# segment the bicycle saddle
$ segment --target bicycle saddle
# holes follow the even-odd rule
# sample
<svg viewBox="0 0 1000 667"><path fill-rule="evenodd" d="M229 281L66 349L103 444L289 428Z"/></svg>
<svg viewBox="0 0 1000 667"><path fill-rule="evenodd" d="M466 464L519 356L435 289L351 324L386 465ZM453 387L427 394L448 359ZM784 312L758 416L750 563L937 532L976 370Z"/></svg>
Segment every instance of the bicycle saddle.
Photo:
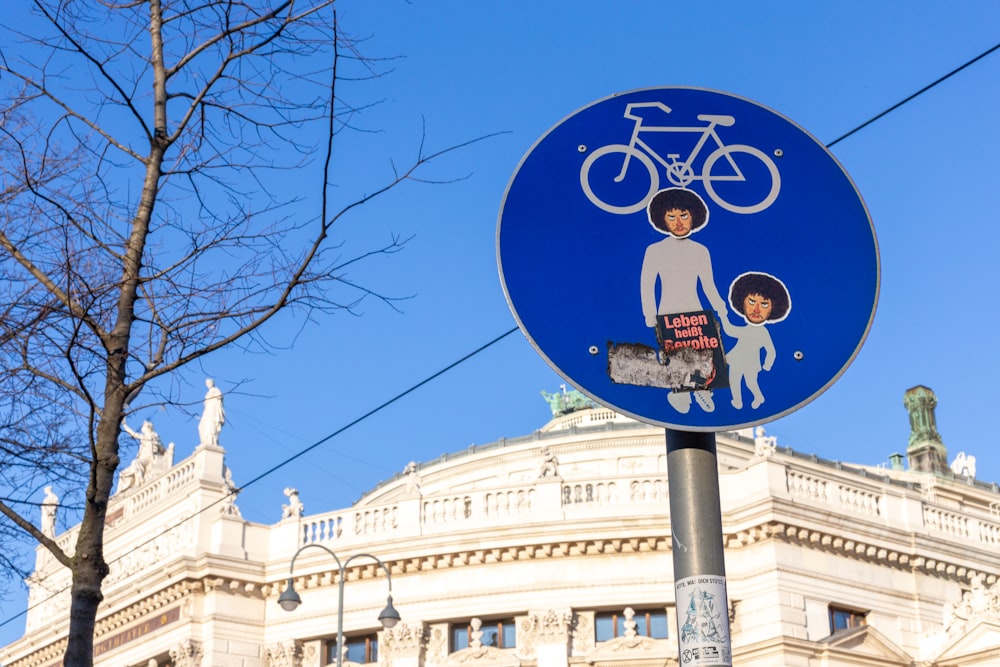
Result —
<svg viewBox="0 0 1000 667"><path fill-rule="evenodd" d="M735 122L735 118L727 115L719 115L701 114L697 116L698 120L712 123L723 126L732 126Z"/></svg>

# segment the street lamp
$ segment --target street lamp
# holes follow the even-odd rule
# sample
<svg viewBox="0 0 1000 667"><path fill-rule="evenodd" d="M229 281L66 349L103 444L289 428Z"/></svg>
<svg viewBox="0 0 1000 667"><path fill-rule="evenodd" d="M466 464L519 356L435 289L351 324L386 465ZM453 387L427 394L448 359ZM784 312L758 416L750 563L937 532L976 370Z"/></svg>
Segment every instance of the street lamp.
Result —
<svg viewBox="0 0 1000 667"><path fill-rule="evenodd" d="M389 629L395 626L401 618L398 612L392 604L391 578L389 569L380 559L370 554L355 554L342 563L338 556L331 550L321 544L311 543L300 548L292 558L287 586L278 599L278 604L286 611L293 611L302 603L301 596L294 590L292 574L296 558L307 548L314 547L324 550L336 561L339 569L338 614L337 639L337 652L336 661L337 667L342 667L344 643L343 630L345 573L347 567L354 559L364 557L372 559L382 568L386 575L389 589L386 607L380 612L378 619L384 628Z"/></svg>

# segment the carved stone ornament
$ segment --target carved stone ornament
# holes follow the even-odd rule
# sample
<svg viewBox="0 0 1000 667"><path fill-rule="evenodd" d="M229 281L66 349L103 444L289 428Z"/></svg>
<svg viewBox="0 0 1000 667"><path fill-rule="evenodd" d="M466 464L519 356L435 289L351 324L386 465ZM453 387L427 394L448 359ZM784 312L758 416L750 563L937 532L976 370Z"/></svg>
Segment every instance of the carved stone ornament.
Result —
<svg viewBox="0 0 1000 667"><path fill-rule="evenodd" d="M303 642L302 649L302 667L320 667L324 664L321 660L322 656L322 640L313 640L311 641Z"/></svg>
<svg viewBox="0 0 1000 667"><path fill-rule="evenodd" d="M572 654L575 656L580 655L584 655L594 648L594 637L592 615L575 614L572 623Z"/></svg>
<svg viewBox="0 0 1000 667"><path fill-rule="evenodd" d="M419 656L421 651L424 647L427 633L425 625L418 621L413 623L400 622L395 627L383 631L383 641L389 654L394 657L410 657Z"/></svg>
<svg viewBox="0 0 1000 667"><path fill-rule="evenodd" d="M532 627L535 644L552 644L559 643L564 644L568 641L570 627L573 621L573 613L570 609L556 610L551 609L544 612L530 614L529 618Z"/></svg>
<svg viewBox="0 0 1000 667"><path fill-rule="evenodd" d="M268 667L302 667L303 653L303 647L301 642L296 640L275 643L265 649L265 655Z"/></svg>
<svg viewBox="0 0 1000 667"><path fill-rule="evenodd" d="M201 643L188 639L181 642L169 650L172 664L176 667L200 667L202 663L203 653Z"/></svg>
<svg viewBox="0 0 1000 667"><path fill-rule="evenodd" d="M442 664L446 659L448 647L447 644L447 633L446 626L431 627L427 643L426 660L426 664Z"/></svg>
<svg viewBox="0 0 1000 667"><path fill-rule="evenodd" d="M942 620L943 632L950 637L960 635L977 622L982 621L989 621L1000 624L1000 579L987 589L985 585L985 577L980 573L973 573L970 578L970 589L964 592L961 600L957 602L946 602L943 609L943 616Z"/></svg>

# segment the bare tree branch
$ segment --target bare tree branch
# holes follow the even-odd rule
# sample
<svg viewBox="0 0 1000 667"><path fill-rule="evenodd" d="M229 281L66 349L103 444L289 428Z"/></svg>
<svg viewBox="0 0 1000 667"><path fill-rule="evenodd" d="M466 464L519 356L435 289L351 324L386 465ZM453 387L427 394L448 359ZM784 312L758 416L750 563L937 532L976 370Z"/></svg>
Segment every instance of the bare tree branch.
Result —
<svg viewBox="0 0 1000 667"><path fill-rule="evenodd" d="M145 390L153 403L177 400L166 377L227 346L266 346L265 326L288 309L312 316L337 311L357 314L360 303L370 299L395 309L400 299L363 284L348 273L360 263L401 250L407 237L394 234L385 244L359 248L343 235L339 222L373 200L407 184L435 182L425 176L426 166L487 137L428 151L422 132L414 155L392 171L369 190L334 203L334 164L358 159L339 150L341 133L355 130L368 103L348 103L344 86L364 85L381 76L375 61L367 60L339 22L332 0L101 0L96 3L31 0L44 23L31 35L0 28L19 47L0 53L0 145L0 305L0 391L0 540L27 535L72 571L70 624L65 666L92 665L94 624L108 567L104 552L104 525L120 459L120 423ZM46 484L58 485L66 506L80 506L81 524L72 556L21 509L38 510L37 493ZM24 569L5 555L0 561Z"/></svg>

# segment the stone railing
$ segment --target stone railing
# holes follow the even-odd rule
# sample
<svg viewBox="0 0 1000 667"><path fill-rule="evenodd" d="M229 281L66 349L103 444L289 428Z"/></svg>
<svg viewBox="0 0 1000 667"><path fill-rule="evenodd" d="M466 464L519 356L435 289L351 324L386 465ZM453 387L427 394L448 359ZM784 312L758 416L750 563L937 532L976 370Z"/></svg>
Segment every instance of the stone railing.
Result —
<svg viewBox="0 0 1000 667"><path fill-rule="evenodd" d="M979 541L995 547L1000 546L1000 524L984 521L979 521Z"/></svg>
<svg viewBox="0 0 1000 667"><path fill-rule="evenodd" d="M302 538L302 544L327 542L357 538L370 539L393 534L398 529L398 505L393 503L389 505L342 510L302 518L300 522Z"/></svg>
<svg viewBox="0 0 1000 667"><path fill-rule="evenodd" d="M883 501L881 493L858 486L850 485L838 480L786 468L786 490L790 496L833 506L844 511L878 517L883 516Z"/></svg>
<svg viewBox="0 0 1000 667"><path fill-rule="evenodd" d="M472 500L470 495L449 495L421 500L421 519L423 524L451 524L472 518Z"/></svg>
<svg viewBox="0 0 1000 667"><path fill-rule="evenodd" d="M505 489L489 492L484 495L484 512L487 517L507 517L533 513L537 508L537 496L535 488Z"/></svg>
<svg viewBox="0 0 1000 667"><path fill-rule="evenodd" d="M786 468L785 479L788 496L794 500L824 505L831 510L848 515L863 516L919 532L930 532L995 548L1000 546L1000 521L969 508L959 511L941 507L930 502L915 489L903 492L899 486L887 486L883 489L865 488L863 475L855 485L844 480L845 475L832 471L828 475L821 470L813 472ZM910 504L913 509L905 510L904 504Z"/></svg>
<svg viewBox="0 0 1000 667"><path fill-rule="evenodd" d="M669 499L667 482L665 476L645 476L641 477L624 477L616 481L601 480L566 482L562 485L562 506L581 505L596 507L619 507L624 505L668 503Z"/></svg>
<svg viewBox="0 0 1000 667"><path fill-rule="evenodd" d="M603 481L580 482L565 482L561 488L563 506L576 505L609 505L618 503L618 483L610 481Z"/></svg>
<svg viewBox="0 0 1000 667"><path fill-rule="evenodd" d="M969 522L969 518L961 514L925 505L923 509L923 519L926 526L937 532L946 534L965 539L970 538Z"/></svg>
<svg viewBox="0 0 1000 667"><path fill-rule="evenodd" d="M386 504L343 510L305 517L300 520L302 543L342 542L346 544L382 539L394 539L405 535L426 534L520 523L527 519L544 520L561 520L569 510L585 509L589 513L595 512L619 515L633 507L635 512L650 512L650 505L660 505L665 516L667 511L668 493L665 478L647 474L622 476L611 481L606 478L575 481L544 478L531 485L416 497ZM401 518L413 516L414 522Z"/></svg>

